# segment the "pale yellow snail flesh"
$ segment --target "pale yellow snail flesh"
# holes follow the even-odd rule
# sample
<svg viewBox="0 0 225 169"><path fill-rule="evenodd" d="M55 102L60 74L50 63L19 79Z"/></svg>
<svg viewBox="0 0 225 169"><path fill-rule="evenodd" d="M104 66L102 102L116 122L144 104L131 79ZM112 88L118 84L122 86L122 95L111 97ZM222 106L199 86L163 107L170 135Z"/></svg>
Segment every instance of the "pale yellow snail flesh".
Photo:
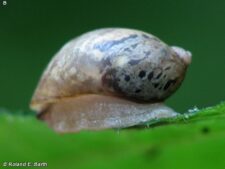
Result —
<svg viewBox="0 0 225 169"><path fill-rule="evenodd" d="M76 132L82 130L97 130L109 128L123 128L143 124L158 119L174 117L179 114L161 103L168 97L180 86L184 78L187 68L191 61L191 53L179 47L170 47L153 35L138 30L119 28L109 28L105 29L99 29L82 35L68 42L53 58L42 76L31 102L31 108L37 112L39 118L47 122L48 125L58 132Z"/></svg>

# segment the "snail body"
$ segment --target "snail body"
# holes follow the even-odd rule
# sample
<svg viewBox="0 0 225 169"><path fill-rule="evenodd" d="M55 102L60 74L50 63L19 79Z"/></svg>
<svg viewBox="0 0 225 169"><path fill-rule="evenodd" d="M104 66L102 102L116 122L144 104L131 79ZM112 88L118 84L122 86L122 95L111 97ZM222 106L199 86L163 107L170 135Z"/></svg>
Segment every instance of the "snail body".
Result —
<svg viewBox="0 0 225 169"><path fill-rule="evenodd" d="M181 84L184 78L187 68L191 61L191 53L179 47L170 47L153 35L138 30L119 28L107 28L105 29L100 29L86 33L68 42L53 58L44 72L36 89L31 102L31 108L38 112L38 116L45 121L58 132L75 132L83 129L90 130L97 130L107 128L116 128L127 127L144 123L155 119L171 117L178 115L172 110L161 103L172 94Z"/></svg>

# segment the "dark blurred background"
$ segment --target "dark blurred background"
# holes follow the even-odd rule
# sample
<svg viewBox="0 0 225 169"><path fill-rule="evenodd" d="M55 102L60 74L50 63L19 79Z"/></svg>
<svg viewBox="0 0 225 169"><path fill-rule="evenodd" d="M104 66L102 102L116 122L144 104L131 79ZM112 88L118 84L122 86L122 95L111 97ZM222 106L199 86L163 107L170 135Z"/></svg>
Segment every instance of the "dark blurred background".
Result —
<svg viewBox="0 0 225 169"><path fill-rule="evenodd" d="M225 99L224 91L225 83L225 0L212 1L208 0L161 0L115 0L111 1L101 0L89 1L91 0L66 0L68 1L44 0L33 1L27 0L7 0L7 5L2 5L3 0L0 0L0 103L0 107L4 107L11 110L28 110L28 105L34 89L43 70L51 58L65 42L83 33L97 28L106 27L123 27L134 28L149 32L157 36L168 44L173 45L177 45L189 50L193 53L193 61L189 69L185 80L182 87L166 102L178 111L185 111L189 108L196 106L199 108L216 104Z"/></svg>

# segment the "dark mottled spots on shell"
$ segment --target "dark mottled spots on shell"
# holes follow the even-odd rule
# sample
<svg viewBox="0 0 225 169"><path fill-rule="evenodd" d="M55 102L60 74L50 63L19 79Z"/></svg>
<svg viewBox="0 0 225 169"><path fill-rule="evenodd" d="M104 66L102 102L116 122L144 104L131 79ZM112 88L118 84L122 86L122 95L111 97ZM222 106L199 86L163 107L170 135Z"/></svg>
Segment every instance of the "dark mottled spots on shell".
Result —
<svg viewBox="0 0 225 169"><path fill-rule="evenodd" d="M102 77L102 82L103 86L104 86L115 89L117 91L121 91L120 86L119 88L118 82L121 80L118 78L116 78L116 69L110 69L112 70L108 70Z"/></svg>
<svg viewBox="0 0 225 169"><path fill-rule="evenodd" d="M115 72L115 70L113 69L108 71L107 70L107 74L106 72L102 77L102 83L105 87L106 86L112 87L112 83L114 78Z"/></svg>
<svg viewBox="0 0 225 169"><path fill-rule="evenodd" d="M130 46L134 49L137 47L138 43L134 44Z"/></svg>
<svg viewBox="0 0 225 169"><path fill-rule="evenodd" d="M129 48L125 48L124 51L128 52L132 52L133 51Z"/></svg>
<svg viewBox="0 0 225 169"><path fill-rule="evenodd" d="M126 40L133 39L139 36L135 34L131 34L133 35L129 35L128 37L125 37L119 40L114 40L108 41L94 45L94 48L100 50L102 52L104 52L108 50L113 47L113 46L118 45L125 42Z"/></svg>
<svg viewBox="0 0 225 169"><path fill-rule="evenodd" d="M145 51L144 54L145 52L145 56L149 56L151 53L151 51Z"/></svg>
<svg viewBox="0 0 225 169"><path fill-rule="evenodd" d="M165 73L163 76L164 80L167 76Z"/></svg>
<svg viewBox="0 0 225 169"><path fill-rule="evenodd" d="M136 88L135 93L140 93L141 91L141 89L137 89Z"/></svg>
<svg viewBox="0 0 225 169"><path fill-rule="evenodd" d="M143 69L142 71L139 72L139 77L141 78L145 77L146 73Z"/></svg>
<svg viewBox="0 0 225 169"><path fill-rule="evenodd" d="M156 89L159 85L159 83L154 83L153 85Z"/></svg>
<svg viewBox="0 0 225 169"><path fill-rule="evenodd" d="M113 89L118 92L123 93L121 89L117 80L116 80L114 81L113 82Z"/></svg>
<svg viewBox="0 0 225 169"><path fill-rule="evenodd" d="M102 77L102 84L105 89L110 89L111 92L113 88L113 92L114 90L116 94L121 95L123 95L127 92L125 91L124 90L122 84L121 86L121 81L125 82L123 81L125 80L120 78L122 77L118 77L118 72L117 72L118 70L114 68L115 69L108 69L104 75ZM130 80L130 76L127 76L127 80L129 81Z"/></svg>
<svg viewBox="0 0 225 169"><path fill-rule="evenodd" d="M164 70L168 70L172 67L169 66L164 69Z"/></svg>
<svg viewBox="0 0 225 169"><path fill-rule="evenodd" d="M159 79L161 77L162 73L161 71L156 77L156 79Z"/></svg>
<svg viewBox="0 0 225 169"><path fill-rule="evenodd" d="M162 86L161 86L157 89L161 90L162 88Z"/></svg>
<svg viewBox="0 0 225 169"><path fill-rule="evenodd" d="M128 82L129 80L130 82L130 76L129 75L125 75L125 76L124 80Z"/></svg>
<svg viewBox="0 0 225 169"><path fill-rule="evenodd" d="M150 37L148 35L144 34L142 34L142 38L143 37L146 39L150 39Z"/></svg>
<svg viewBox="0 0 225 169"><path fill-rule="evenodd" d="M176 83L177 81L177 79L173 79L175 80L171 80L167 81L167 82L164 87L163 89L166 90L172 85Z"/></svg>
<svg viewBox="0 0 225 169"><path fill-rule="evenodd" d="M104 71L105 67L113 65L112 64L110 60L112 59L109 57L108 57L102 61L100 68L100 73L102 73Z"/></svg>
<svg viewBox="0 0 225 169"><path fill-rule="evenodd" d="M111 60L109 57L103 60L104 67L105 66L111 66L112 64L110 60Z"/></svg>
<svg viewBox="0 0 225 169"><path fill-rule="evenodd" d="M128 63L131 65L135 65L139 63L141 61L145 59L145 56L144 58L136 60L130 60Z"/></svg>
<svg viewBox="0 0 225 169"><path fill-rule="evenodd" d="M160 40L156 37L151 38L158 42L160 42Z"/></svg>
<svg viewBox="0 0 225 169"><path fill-rule="evenodd" d="M148 75L148 79L149 81L153 78L154 72L150 72Z"/></svg>

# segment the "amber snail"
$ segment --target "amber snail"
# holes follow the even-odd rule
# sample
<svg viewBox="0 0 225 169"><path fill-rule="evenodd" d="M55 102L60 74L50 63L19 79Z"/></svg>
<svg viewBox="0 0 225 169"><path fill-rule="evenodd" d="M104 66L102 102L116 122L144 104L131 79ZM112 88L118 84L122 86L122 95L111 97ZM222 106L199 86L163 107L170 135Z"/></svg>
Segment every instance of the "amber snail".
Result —
<svg viewBox="0 0 225 169"><path fill-rule="evenodd" d="M163 104L163 101L171 95L181 84L184 78L187 68L191 61L191 53L179 47L174 46L170 47L153 35L138 30L121 28L106 28L104 29L98 29L84 34L68 42L53 58L44 72L36 89L31 102L31 108L38 113L38 117L46 121L48 125L58 132L76 132L82 130L97 130L109 128L123 128L143 124L156 119L176 117L179 114Z"/></svg>

